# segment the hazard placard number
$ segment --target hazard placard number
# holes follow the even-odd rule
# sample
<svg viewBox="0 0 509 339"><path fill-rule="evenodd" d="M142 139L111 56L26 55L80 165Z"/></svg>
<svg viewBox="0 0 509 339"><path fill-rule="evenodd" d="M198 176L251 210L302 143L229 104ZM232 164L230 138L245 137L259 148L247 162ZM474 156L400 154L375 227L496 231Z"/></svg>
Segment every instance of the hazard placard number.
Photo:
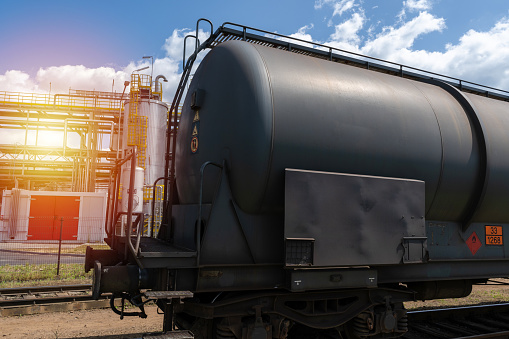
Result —
<svg viewBox="0 0 509 339"><path fill-rule="evenodd" d="M485 240L486 245L503 245L503 241L502 226L490 226L486 225L485 227L486 237L486 242Z"/></svg>

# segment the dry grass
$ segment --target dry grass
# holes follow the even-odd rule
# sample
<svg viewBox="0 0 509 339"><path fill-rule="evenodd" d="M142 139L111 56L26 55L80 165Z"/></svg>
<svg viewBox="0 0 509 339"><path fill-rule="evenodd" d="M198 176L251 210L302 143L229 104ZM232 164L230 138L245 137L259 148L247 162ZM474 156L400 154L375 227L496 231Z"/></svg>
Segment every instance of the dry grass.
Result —
<svg viewBox="0 0 509 339"><path fill-rule="evenodd" d="M509 284L509 279L493 279L493 281L501 283L502 284L486 284L474 285L470 295L464 298L441 299L425 301L409 302L405 302L405 307L409 310L418 310L442 308L487 304L498 303L504 303L509 301Z"/></svg>
<svg viewBox="0 0 509 339"><path fill-rule="evenodd" d="M59 285L62 284L87 284L91 283L92 276L92 272L86 273L82 264L61 264L60 269L59 276L56 275L57 271L57 268L55 264L42 264L40 265L30 264L24 265L8 265L0 266L0 288L7 288L27 286Z"/></svg>

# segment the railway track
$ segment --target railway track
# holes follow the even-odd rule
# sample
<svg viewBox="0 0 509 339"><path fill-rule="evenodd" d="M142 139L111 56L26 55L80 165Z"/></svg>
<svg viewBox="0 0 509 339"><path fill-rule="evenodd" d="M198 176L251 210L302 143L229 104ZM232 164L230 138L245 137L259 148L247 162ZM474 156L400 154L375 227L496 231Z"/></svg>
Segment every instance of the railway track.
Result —
<svg viewBox="0 0 509 339"><path fill-rule="evenodd" d="M509 338L509 303L502 304L473 306L444 309L408 312L409 331L401 338L410 339L457 338Z"/></svg>
<svg viewBox="0 0 509 339"><path fill-rule="evenodd" d="M90 284L84 285L41 286L0 289L0 316L7 316L33 314L60 311L67 311L96 308L101 307L108 307L108 299L98 300L93 300L92 295L92 288Z"/></svg>
<svg viewBox="0 0 509 339"><path fill-rule="evenodd" d="M402 338L408 339L461 338L509 338L509 303L502 304L475 306L408 312L409 330ZM100 307L107 307L109 302L107 299L96 301L92 300L91 285L69 285L65 286L52 286L30 287L0 289L0 316L7 316L88 309Z"/></svg>

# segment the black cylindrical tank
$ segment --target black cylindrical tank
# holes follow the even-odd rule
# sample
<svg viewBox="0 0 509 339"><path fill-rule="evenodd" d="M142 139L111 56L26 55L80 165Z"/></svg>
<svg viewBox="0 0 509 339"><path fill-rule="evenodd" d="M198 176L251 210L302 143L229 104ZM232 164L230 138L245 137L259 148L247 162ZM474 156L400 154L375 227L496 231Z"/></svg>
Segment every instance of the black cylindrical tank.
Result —
<svg viewBox="0 0 509 339"><path fill-rule="evenodd" d="M281 210L284 203L284 168L290 168L424 180L426 190L426 219L456 221L467 213L484 181L483 160L484 149L480 149L476 130L464 107L448 92L436 85L398 77L240 41L230 41L213 48L204 59L195 74L184 103L177 144L176 165L177 186L181 204L199 203L200 166L207 161L219 163L226 161L232 194L237 204L247 213L260 213ZM495 147L499 155L506 158L493 164L498 182L504 188L509 186L509 133L509 103L468 95L483 120L491 119L492 110L497 111L497 121L485 125L502 135L501 147ZM205 177L204 202L211 202L217 183L217 172L207 168L209 175ZM509 203L509 193L495 186L485 194L494 194L488 200ZM509 222L508 212L498 216ZM491 143L501 144L495 139Z"/></svg>

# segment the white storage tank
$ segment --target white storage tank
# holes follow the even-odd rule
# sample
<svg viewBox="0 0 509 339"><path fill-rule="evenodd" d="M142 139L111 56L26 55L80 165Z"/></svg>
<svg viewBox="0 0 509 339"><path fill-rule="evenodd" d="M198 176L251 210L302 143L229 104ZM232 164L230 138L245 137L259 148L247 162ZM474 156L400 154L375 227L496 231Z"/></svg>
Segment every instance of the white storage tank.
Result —
<svg viewBox="0 0 509 339"><path fill-rule="evenodd" d="M152 185L157 178L164 176L164 172L165 162L164 158L166 149L166 136L167 122L168 106L164 103L160 101L151 99L140 99L138 106L137 115L147 117L147 123L145 157L145 164L144 185ZM127 120L130 108L130 103L126 100L124 110L125 114L124 125L124 130L127 131ZM123 144L127 145L127 134L123 134Z"/></svg>
<svg viewBox="0 0 509 339"><path fill-rule="evenodd" d="M136 167L135 172L134 186L133 193L133 204L132 213L141 213L143 210L143 197L144 175L144 170L140 167ZM128 211L129 184L130 184L131 168L129 167L124 167L122 173L122 190L121 211L126 212Z"/></svg>

